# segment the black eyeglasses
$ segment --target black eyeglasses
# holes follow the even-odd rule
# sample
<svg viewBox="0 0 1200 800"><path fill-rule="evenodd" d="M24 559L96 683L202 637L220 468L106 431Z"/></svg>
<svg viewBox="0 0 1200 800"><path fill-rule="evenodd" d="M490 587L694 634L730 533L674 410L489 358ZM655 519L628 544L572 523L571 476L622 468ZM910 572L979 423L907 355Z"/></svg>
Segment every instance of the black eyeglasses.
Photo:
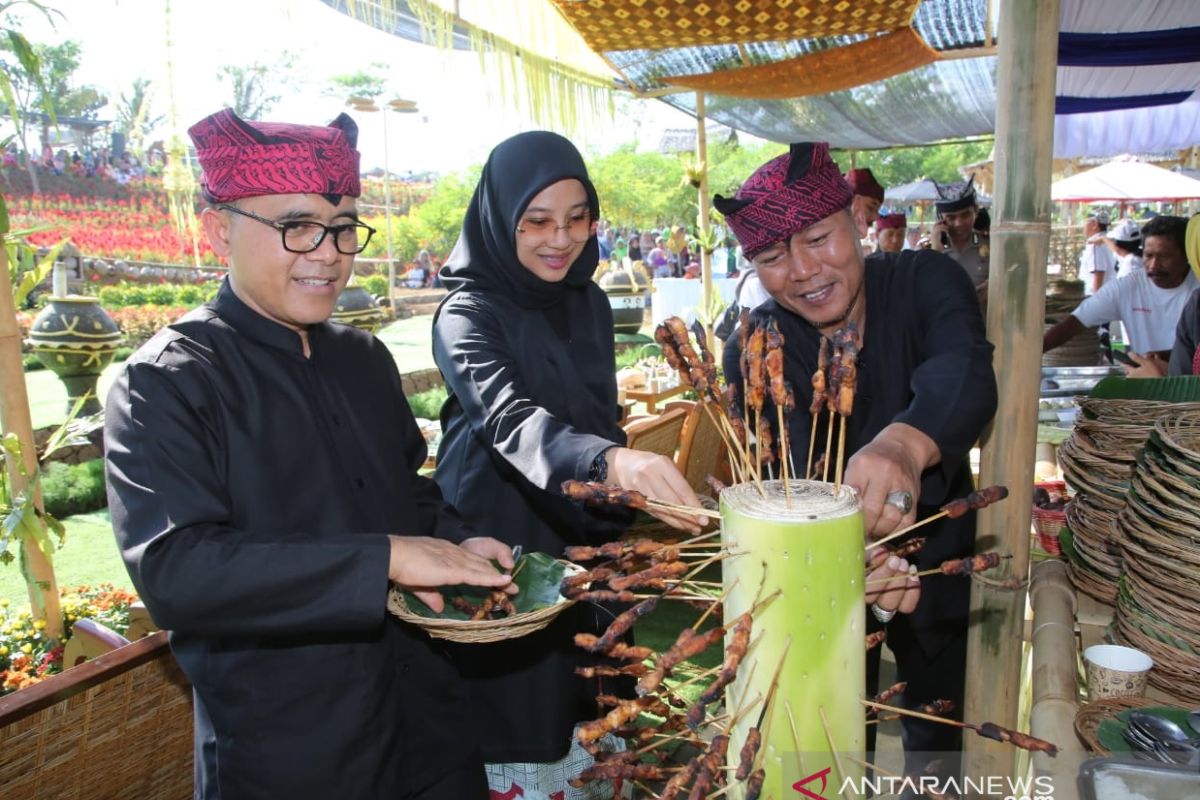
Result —
<svg viewBox="0 0 1200 800"><path fill-rule="evenodd" d="M289 252L302 254L314 251L324 242L327 235L332 233L335 248L340 254L351 255L361 253L365 248L376 231L366 224L359 222L328 226L315 221L293 221L281 222L268 219L228 204L217 207L258 221L279 231L284 249Z"/></svg>

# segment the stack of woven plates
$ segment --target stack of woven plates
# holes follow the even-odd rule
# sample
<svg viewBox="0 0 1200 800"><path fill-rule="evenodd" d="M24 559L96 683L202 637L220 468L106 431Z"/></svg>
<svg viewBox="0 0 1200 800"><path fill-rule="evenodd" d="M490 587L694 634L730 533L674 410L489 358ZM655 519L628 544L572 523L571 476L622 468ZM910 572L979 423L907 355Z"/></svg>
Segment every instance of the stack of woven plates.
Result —
<svg viewBox="0 0 1200 800"><path fill-rule="evenodd" d="M1066 480L1077 496L1066 508L1066 522L1072 533L1073 546L1068 565L1068 574L1077 589L1105 603L1115 603L1121 567L1121 546L1117 518L1124 508L1138 453L1149 436L1157 420L1200 409L1198 405L1176 404L1157 401L1079 398L1080 411L1071 436L1058 449L1058 457Z"/></svg>
<svg viewBox="0 0 1200 800"><path fill-rule="evenodd" d="M1200 413L1189 413L1157 423L1140 456L1129 489L1127 506L1117 515L1123 553L1122 574L1117 605L1117 638L1148 653L1155 660L1149 681L1170 694L1200 703L1200 573Z"/></svg>
<svg viewBox="0 0 1200 800"><path fill-rule="evenodd" d="M1046 367L1087 366L1095 366L1101 362L1098 333L1096 328L1087 328L1060 346L1042 356L1042 365ZM1045 301L1045 329L1047 330L1070 314L1084 298L1083 283L1079 281L1058 280L1051 283Z"/></svg>

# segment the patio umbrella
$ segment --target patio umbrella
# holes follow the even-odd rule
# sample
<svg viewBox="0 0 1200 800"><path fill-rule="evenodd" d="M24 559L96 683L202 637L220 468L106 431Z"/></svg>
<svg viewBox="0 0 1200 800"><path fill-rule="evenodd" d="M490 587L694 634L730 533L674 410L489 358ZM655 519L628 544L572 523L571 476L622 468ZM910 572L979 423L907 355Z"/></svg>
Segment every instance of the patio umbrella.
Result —
<svg viewBox="0 0 1200 800"><path fill-rule="evenodd" d="M1096 168L1076 174L1052 184L1051 191L1052 200L1059 202L1126 201L1170 201L1200 198L1200 181L1147 163L1134 161L1112 161Z"/></svg>

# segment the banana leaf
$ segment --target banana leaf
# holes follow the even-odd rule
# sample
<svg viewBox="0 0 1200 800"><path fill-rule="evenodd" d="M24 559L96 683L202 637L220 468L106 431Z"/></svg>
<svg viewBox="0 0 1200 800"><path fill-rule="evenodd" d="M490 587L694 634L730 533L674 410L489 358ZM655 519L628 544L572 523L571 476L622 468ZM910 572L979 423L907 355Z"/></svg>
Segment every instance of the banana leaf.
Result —
<svg viewBox="0 0 1200 800"><path fill-rule="evenodd" d="M1110 376L1101 380L1089 393L1090 397L1102 399L1122 399L1151 400L1169 402L1200 402L1200 376L1173 376L1162 378L1130 378L1123 376Z"/></svg>
<svg viewBox="0 0 1200 800"><path fill-rule="evenodd" d="M569 569L574 568L544 553L530 553L521 557L513 568L516 573L515 581L520 591L511 599L518 613L525 613L538 610L565 601L559 591L560 584ZM453 598L462 597L475 606L480 605L490 592L483 587L464 586L442 588L442 594L445 599L445 610L440 613L433 612L429 607L409 592L404 591L403 596L409 610L418 615L431 618L462 620L470 620L469 615L453 606Z"/></svg>
<svg viewBox="0 0 1200 800"><path fill-rule="evenodd" d="M1129 713L1135 710L1141 713L1147 714L1171 721L1187 733L1194 731L1187 720L1188 710L1174 706L1151 706L1121 711L1112 718L1104 719L1096 729L1096 737L1112 754L1133 753L1133 747L1122 737L1122 731L1129 725Z"/></svg>

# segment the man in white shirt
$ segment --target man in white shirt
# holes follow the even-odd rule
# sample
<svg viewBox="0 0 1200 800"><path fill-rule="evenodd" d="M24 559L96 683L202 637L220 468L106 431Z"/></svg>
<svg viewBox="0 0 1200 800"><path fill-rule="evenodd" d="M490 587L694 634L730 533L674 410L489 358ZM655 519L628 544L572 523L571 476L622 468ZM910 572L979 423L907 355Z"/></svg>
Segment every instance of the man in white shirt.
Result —
<svg viewBox="0 0 1200 800"><path fill-rule="evenodd" d="M1084 227L1086 241L1079 260L1079 277L1084 283L1085 294L1090 297L1096 293L1106 282L1117 278L1117 259L1105 240L1109 220L1106 214L1101 213L1087 218Z"/></svg>
<svg viewBox="0 0 1200 800"><path fill-rule="evenodd" d="M1043 352L1053 350L1087 328L1118 319L1125 325L1133 358L1139 364L1147 358L1166 358L1174 344L1176 326L1189 296L1200 284L1190 270L1185 249L1186 219L1172 216L1158 216L1142 229L1144 268L1105 283L1095 295L1086 299L1065 319L1044 334Z"/></svg>

